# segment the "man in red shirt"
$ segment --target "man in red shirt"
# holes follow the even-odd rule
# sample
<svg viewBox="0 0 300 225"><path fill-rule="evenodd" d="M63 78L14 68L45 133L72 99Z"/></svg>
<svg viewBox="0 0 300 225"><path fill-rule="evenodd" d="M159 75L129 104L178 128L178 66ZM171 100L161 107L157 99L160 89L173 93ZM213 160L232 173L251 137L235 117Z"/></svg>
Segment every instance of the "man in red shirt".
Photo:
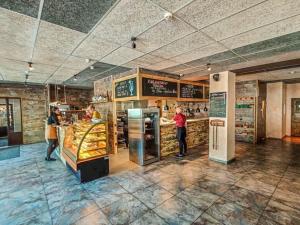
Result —
<svg viewBox="0 0 300 225"><path fill-rule="evenodd" d="M186 117L183 113L182 115L182 111L180 107L177 107L176 110L176 114L173 118L173 119L176 123L176 135L179 142L179 147L180 151L178 155L177 153L177 157L181 158L182 157L186 154L187 150L187 144L185 139L186 137Z"/></svg>

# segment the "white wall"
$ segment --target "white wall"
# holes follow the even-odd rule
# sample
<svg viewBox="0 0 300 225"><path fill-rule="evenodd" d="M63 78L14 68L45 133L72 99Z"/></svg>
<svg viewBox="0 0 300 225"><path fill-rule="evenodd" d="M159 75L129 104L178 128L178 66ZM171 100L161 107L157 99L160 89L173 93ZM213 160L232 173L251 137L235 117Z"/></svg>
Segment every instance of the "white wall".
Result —
<svg viewBox="0 0 300 225"><path fill-rule="evenodd" d="M286 93L286 132L285 132L287 136L290 136L291 134L291 99L294 98L300 98L300 83L296 83L298 84L287 84Z"/></svg>
<svg viewBox="0 0 300 225"><path fill-rule="evenodd" d="M280 139L285 136L284 127L285 127L283 110L284 98L285 97L284 90L284 86L283 82L278 82L274 83L268 83L267 86L267 91L266 112L266 134L267 138L278 138Z"/></svg>

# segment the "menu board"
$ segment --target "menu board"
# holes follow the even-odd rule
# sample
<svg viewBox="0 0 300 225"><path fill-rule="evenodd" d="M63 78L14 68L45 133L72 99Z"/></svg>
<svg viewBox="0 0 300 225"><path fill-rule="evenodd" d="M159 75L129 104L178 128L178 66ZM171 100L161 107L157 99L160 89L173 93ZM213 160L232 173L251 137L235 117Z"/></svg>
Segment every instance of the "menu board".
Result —
<svg viewBox="0 0 300 225"><path fill-rule="evenodd" d="M217 92L215 93L210 93L210 109L209 116L212 117L226 117L226 92Z"/></svg>
<svg viewBox="0 0 300 225"><path fill-rule="evenodd" d="M203 97L203 86L201 86L190 84L180 83L180 98L193 98L202 99Z"/></svg>
<svg viewBox="0 0 300 225"><path fill-rule="evenodd" d="M162 80L147 78L143 77L142 80L142 95L144 96L148 96L167 97L177 97L177 82L172 82L164 80Z"/></svg>
<svg viewBox="0 0 300 225"><path fill-rule="evenodd" d="M119 98L132 97L137 96L137 79L135 78L131 78L131 79L120 81L115 83L115 98Z"/></svg>

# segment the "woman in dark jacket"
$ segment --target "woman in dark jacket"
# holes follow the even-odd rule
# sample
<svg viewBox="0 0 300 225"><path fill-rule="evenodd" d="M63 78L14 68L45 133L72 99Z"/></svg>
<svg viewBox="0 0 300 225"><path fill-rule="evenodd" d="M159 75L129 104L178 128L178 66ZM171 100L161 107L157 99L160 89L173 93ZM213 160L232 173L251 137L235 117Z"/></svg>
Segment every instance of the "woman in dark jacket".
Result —
<svg viewBox="0 0 300 225"><path fill-rule="evenodd" d="M56 159L51 157L52 152L53 152L58 145L57 126L61 125L60 124L58 118L58 116L60 112L58 107L54 107L51 112L50 116L48 117L47 128L47 136L48 142L47 155L45 159L47 161L55 161Z"/></svg>

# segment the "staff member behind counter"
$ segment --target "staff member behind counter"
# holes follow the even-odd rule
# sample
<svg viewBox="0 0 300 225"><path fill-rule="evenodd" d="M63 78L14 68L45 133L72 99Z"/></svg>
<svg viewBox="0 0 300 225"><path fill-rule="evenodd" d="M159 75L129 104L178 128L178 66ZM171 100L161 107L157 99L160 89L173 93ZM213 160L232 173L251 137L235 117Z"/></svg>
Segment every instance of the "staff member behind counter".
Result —
<svg viewBox="0 0 300 225"><path fill-rule="evenodd" d="M94 106L93 105L89 105L86 111L86 113L85 120L89 121L96 120L100 120L101 118L101 114L97 111L96 111Z"/></svg>
<svg viewBox="0 0 300 225"><path fill-rule="evenodd" d="M47 154L45 160L48 161L55 161L56 159L51 157L52 152L53 152L58 145L58 138L57 131L56 127L60 125L60 123L58 117L60 113L59 108L55 106L52 110L47 122L47 135L48 143Z"/></svg>
<svg viewBox="0 0 300 225"><path fill-rule="evenodd" d="M176 134L177 140L178 138L180 152L175 156L180 158L184 157L187 152L186 133L186 126L187 120L186 122L186 117L182 112L182 111L181 107L177 106L176 109L176 114L173 118L173 122L174 120L176 124ZM161 118L163 122L169 122L172 121L165 118Z"/></svg>

